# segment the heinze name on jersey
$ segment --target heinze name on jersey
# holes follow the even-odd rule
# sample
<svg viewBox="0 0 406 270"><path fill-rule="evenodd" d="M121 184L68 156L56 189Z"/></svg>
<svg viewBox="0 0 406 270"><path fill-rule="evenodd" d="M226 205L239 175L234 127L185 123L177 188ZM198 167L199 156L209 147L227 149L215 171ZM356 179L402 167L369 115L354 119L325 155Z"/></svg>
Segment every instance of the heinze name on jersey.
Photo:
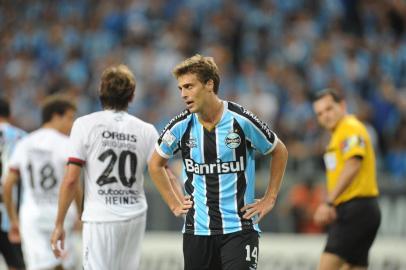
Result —
<svg viewBox="0 0 406 270"><path fill-rule="evenodd" d="M241 172L245 170L245 164L244 157L240 155L240 159L238 161L234 161L222 162L221 159L217 159L215 163L198 163L191 159L184 159L185 169L187 172L196 174L200 175L215 174L225 174L232 173Z"/></svg>

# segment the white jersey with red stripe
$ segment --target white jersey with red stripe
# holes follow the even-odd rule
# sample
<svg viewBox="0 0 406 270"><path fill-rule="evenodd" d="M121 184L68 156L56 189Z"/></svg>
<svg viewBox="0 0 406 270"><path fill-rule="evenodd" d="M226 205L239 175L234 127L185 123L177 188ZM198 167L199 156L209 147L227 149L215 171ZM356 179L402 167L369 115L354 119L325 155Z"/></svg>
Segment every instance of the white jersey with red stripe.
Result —
<svg viewBox="0 0 406 270"><path fill-rule="evenodd" d="M9 169L20 172L23 190L20 212L20 218L25 221L43 230L52 230L56 218L58 202L58 196L60 185L62 181L68 156L68 149L69 137L51 128L40 128L22 139L16 146L14 151L9 161ZM75 207L73 205L68 212L66 220L67 228L72 228L77 216Z"/></svg>
<svg viewBox="0 0 406 270"><path fill-rule="evenodd" d="M84 207L81 219L86 222L102 222L126 220L139 216L146 212L147 206L143 185L145 172L148 161L151 157L158 134L154 126L139 119L123 111L104 110L78 118L74 123L70 137L71 151L69 157L69 163L74 163L83 166L84 174Z"/></svg>

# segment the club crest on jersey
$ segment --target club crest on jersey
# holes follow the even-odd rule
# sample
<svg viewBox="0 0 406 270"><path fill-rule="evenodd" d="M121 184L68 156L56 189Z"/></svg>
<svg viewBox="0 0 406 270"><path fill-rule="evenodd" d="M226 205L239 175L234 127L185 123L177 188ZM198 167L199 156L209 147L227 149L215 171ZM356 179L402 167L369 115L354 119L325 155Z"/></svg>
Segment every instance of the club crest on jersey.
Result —
<svg viewBox="0 0 406 270"><path fill-rule="evenodd" d="M233 149L237 148L241 143L241 138L238 134L234 132L230 132L226 137L225 139L225 143L228 148Z"/></svg>
<svg viewBox="0 0 406 270"><path fill-rule="evenodd" d="M164 135L163 134L162 140L166 145L170 147L175 141L176 139L175 135L169 130L167 130Z"/></svg>
<svg viewBox="0 0 406 270"><path fill-rule="evenodd" d="M186 146L190 148L195 148L197 147L197 143L195 138L189 138L186 142Z"/></svg>

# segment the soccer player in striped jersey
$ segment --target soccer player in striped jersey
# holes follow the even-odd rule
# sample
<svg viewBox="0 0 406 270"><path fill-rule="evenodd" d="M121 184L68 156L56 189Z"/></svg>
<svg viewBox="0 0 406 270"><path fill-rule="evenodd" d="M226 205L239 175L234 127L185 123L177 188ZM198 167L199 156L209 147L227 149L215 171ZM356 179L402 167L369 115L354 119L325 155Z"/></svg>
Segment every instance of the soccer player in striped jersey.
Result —
<svg viewBox="0 0 406 270"><path fill-rule="evenodd" d="M72 126L76 110L76 106L67 98L56 96L51 96L44 102L42 109L42 126L28 135L18 142L9 161L9 168L4 185L4 200L11 223L9 237L12 242L21 240L25 261L28 269L73 269L76 259L73 241L71 237L75 222L79 219L74 207L69 212L69 222L67 233L68 242L65 249L66 253L63 259L55 259L49 243L49 238L53 228L53 222L57 213L58 193L66 165L68 154L68 135ZM13 203L12 188L21 181L23 192L19 215L17 215L16 208Z"/></svg>
<svg viewBox="0 0 406 270"><path fill-rule="evenodd" d="M224 269L243 270L256 269L258 258L258 236L259 231L258 223L274 206L281 184L288 156L286 148L282 142L270 128L252 113L239 105L219 98L218 93L220 80L218 68L212 58L196 55L177 65L172 73L177 77L179 92L187 108L169 122L159 138L149 166L150 175L167 204L176 216L186 214L183 232L183 248L185 269ZM272 155L269 185L262 198L255 201L255 150L265 155ZM176 190L164 169L168 160L179 150L183 160L182 178L186 196Z"/></svg>
<svg viewBox="0 0 406 270"><path fill-rule="evenodd" d="M83 270L117 270L138 269L140 260L142 240L145 232L147 204L143 186L144 178L143 174L154 149L154 145L158 137L158 133L152 124L147 123L136 117L129 114L127 109L135 94L136 81L132 72L124 65L108 67L102 74L99 95L104 110L80 117L74 123L70 137L70 152L67 171L59 195L59 208L54 231L51 240L56 256L61 256L61 251L57 243L64 240L64 234L63 225L67 208L73 200L74 188L78 185L80 173L84 171L84 207L82 215L83 227Z"/></svg>
<svg viewBox="0 0 406 270"><path fill-rule="evenodd" d="M9 270L25 269L25 266L21 249L21 243L11 243L8 238L8 233L10 225L8 217L3 204L2 193L2 183L5 178L6 172L8 169L8 162L17 142L26 135L26 132L14 126L9 123L10 111L10 104L4 99L0 97L0 180L0 222L1 226L0 235L0 251L3 255ZM13 191L16 195L17 205L19 202L19 197L21 185L18 185L17 189Z"/></svg>

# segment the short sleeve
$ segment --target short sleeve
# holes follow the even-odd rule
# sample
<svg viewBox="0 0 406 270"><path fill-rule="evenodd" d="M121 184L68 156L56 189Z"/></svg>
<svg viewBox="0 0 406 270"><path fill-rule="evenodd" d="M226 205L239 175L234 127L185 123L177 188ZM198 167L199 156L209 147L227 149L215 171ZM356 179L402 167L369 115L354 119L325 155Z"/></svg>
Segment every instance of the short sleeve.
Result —
<svg viewBox="0 0 406 270"><path fill-rule="evenodd" d="M276 133L272 131L268 125L264 122L259 119L256 115L249 111L243 108L243 114L242 114L247 121L243 124L245 133L248 139L251 143L254 148L262 154L267 154L273 151L276 146L278 139Z"/></svg>
<svg viewBox="0 0 406 270"><path fill-rule="evenodd" d="M171 158L174 154L179 149L180 143L181 138L191 118L191 113L187 110L185 110L179 114L172 119L166 126L159 137L155 148L159 155L167 159Z"/></svg>
<svg viewBox="0 0 406 270"><path fill-rule="evenodd" d="M159 135L155 127L151 125L149 130L148 137L147 153L147 157L148 163L151 158L152 154L154 150L154 147L158 139Z"/></svg>
<svg viewBox="0 0 406 270"><path fill-rule="evenodd" d="M364 157L366 153L366 148L365 139L362 135L358 134L352 134L350 135L345 137L341 140L340 145L340 150L345 161L353 157L357 156Z"/></svg>
<svg viewBox="0 0 406 270"><path fill-rule="evenodd" d="M177 150L179 146L180 138L180 134L179 129L180 125L176 126L175 126L171 129L164 130L160 137L159 138L155 148L159 155L163 157L168 159L174 155L174 154Z"/></svg>
<svg viewBox="0 0 406 270"><path fill-rule="evenodd" d="M273 151L278 141L277 135L273 132L267 124L259 119L255 114L238 104L232 102L228 102L228 108L232 113L235 117L238 122L238 124L242 127L247 140L251 143L252 147L254 148L262 154L267 154Z"/></svg>
<svg viewBox="0 0 406 270"><path fill-rule="evenodd" d="M70 149L68 157L68 163L76 163L82 165L84 164L86 159L85 155L84 138L84 134L80 121L76 120L73 125L70 135L69 139L69 143Z"/></svg>
<svg viewBox="0 0 406 270"><path fill-rule="evenodd" d="M22 141L18 142L17 143L14 150L11 155L7 165L9 170L14 170L19 171L21 168L22 163L23 165L23 160L26 155L25 156L24 149L24 142Z"/></svg>

